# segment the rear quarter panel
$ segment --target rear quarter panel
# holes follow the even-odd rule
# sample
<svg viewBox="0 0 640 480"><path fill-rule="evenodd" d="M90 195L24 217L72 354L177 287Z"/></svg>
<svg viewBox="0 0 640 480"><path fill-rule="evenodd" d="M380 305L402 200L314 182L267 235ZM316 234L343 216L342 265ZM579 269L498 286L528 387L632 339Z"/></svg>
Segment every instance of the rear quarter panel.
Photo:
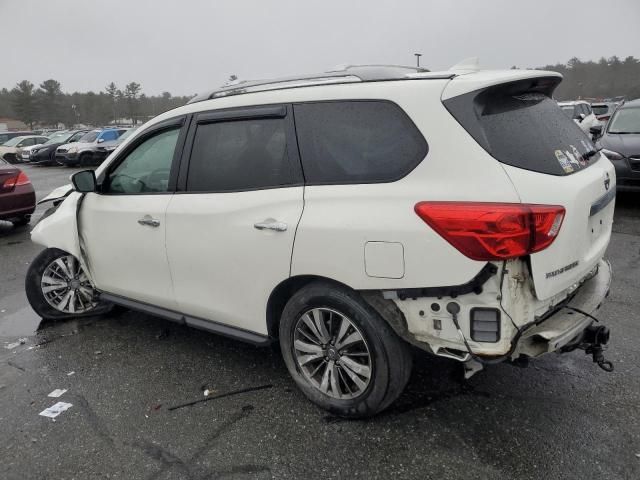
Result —
<svg viewBox="0 0 640 480"><path fill-rule="evenodd" d="M457 285L471 280L485 264L465 257L437 234L414 213L414 205L420 201L435 200L518 202L519 198L501 165L481 148L450 115L441 102L441 93L446 81L405 81L358 85L357 96L350 96L344 90L333 98L351 99L356 98L385 99L395 102L405 111L421 131L430 146L427 156L411 173L396 182L373 184L306 186L304 210L297 232L292 259L292 275L319 275L339 281L356 289L384 289ZM404 275L400 278L378 278L366 275L364 256L366 242L396 242L402 244L404 252Z"/></svg>

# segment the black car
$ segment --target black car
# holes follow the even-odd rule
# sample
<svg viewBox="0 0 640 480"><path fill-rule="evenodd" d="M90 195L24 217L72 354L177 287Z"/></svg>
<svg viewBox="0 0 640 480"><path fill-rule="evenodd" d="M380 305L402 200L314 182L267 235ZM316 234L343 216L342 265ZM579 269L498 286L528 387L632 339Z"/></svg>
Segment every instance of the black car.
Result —
<svg viewBox="0 0 640 480"><path fill-rule="evenodd" d="M33 149L28 162L32 164L43 165L57 165L57 162L55 158L57 146L58 147L63 144L76 142L90 130L87 129L83 130L78 130L70 131L55 135L48 141L42 145Z"/></svg>
<svg viewBox="0 0 640 480"><path fill-rule="evenodd" d="M640 191L640 99L623 104L616 110L603 131L601 126L592 127L591 133L599 136L597 144L601 151L615 165L617 181L617 191Z"/></svg>

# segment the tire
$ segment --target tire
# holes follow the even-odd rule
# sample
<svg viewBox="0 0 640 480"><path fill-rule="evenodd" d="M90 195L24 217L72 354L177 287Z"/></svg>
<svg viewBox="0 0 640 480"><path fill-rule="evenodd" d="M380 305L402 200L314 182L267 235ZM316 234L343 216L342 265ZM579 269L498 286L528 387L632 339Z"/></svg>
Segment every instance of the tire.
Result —
<svg viewBox="0 0 640 480"><path fill-rule="evenodd" d="M34 260L28 269L25 281L25 288L28 301L35 312L43 318L49 320L58 320L104 314L111 310L112 304L101 301L86 300L94 295L87 296L86 289L93 293L93 288L87 281L78 284L73 295L74 307L70 307L70 302L67 302L67 308L58 309L52 304L57 302L51 299L52 294L63 297L69 289L53 289L48 298L43 290L47 281L43 282L43 276L47 270L47 278L55 278L59 283L49 283L48 287L66 283L48 269L49 267L56 268L55 262L60 259L69 269L69 263L65 263L69 258L74 260L77 268L70 269L77 272L79 279L83 278L82 271L78 261L68 253L62 250L54 248L48 248L41 252ZM75 300L75 295L79 295L80 300ZM84 303L85 309L78 308Z"/></svg>
<svg viewBox="0 0 640 480"><path fill-rule="evenodd" d="M26 215L24 216L16 219L12 219L11 222L14 226L24 226L30 223L30 215Z"/></svg>
<svg viewBox="0 0 640 480"><path fill-rule="evenodd" d="M85 153L84 153L80 155L78 164L77 165L82 167L89 166L91 163L91 158L92 158L91 154Z"/></svg>
<svg viewBox="0 0 640 480"><path fill-rule="evenodd" d="M410 346L398 336L383 318L355 292L327 281L318 281L305 286L293 295L284 308L279 327L280 345L282 354L289 372L300 389L314 404L338 416L349 418L360 418L372 416L386 408L400 396L408 381L411 372L412 360ZM325 332L321 333L321 327L317 328L315 337L309 321L318 326L318 319L325 324ZM341 349L349 340L358 338L363 340ZM351 324L341 337L344 318Z"/></svg>

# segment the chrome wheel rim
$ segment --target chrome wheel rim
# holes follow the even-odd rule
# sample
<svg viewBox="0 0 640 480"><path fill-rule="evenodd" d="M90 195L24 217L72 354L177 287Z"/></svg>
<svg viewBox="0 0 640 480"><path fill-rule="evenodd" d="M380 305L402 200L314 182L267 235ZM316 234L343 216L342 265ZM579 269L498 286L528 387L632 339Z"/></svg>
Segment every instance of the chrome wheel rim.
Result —
<svg viewBox="0 0 640 480"><path fill-rule="evenodd" d="M59 257L50 263L44 270L41 281L41 289L44 297L49 304L58 311L69 314L77 314L87 312L96 306L94 299L94 290L77 259L71 255Z"/></svg>
<svg viewBox="0 0 640 480"><path fill-rule="evenodd" d="M298 367L310 384L324 394L337 399L353 399L363 394L369 385L373 369L370 351L363 334L350 319L337 311L325 308L314 308L301 315L296 324L293 337L293 353Z"/></svg>

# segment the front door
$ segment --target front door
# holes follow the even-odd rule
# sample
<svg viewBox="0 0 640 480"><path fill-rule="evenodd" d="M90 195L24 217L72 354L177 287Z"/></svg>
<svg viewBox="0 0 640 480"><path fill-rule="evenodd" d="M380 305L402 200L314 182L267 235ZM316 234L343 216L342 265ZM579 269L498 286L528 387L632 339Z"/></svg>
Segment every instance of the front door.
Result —
<svg viewBox="0 0 640 480"><path fill-rule="evenodd" d="M80 226L84 242L89 269L97 288L102 291L166 308L176 309L175 301L165 248L166 222L166 211L173 193L172 176L177 168L179 153L177 147L181 129L181 124L163 125L135 139L108 168L101 182L100 192L87 194L81 207Z"/></svg>
<svg viewBox="0 0 640 480"><path fill-rule="evenodd" d="M191 151L187 174L170 202L167 212L167 250L179 310L188 315L259 333L266 333L266 305L270 294L279 283L289 277L291 256L296 228L302 212L303 202L302 177L290 109L288 105L199 114L192 124L186 151Z"/></svg>

